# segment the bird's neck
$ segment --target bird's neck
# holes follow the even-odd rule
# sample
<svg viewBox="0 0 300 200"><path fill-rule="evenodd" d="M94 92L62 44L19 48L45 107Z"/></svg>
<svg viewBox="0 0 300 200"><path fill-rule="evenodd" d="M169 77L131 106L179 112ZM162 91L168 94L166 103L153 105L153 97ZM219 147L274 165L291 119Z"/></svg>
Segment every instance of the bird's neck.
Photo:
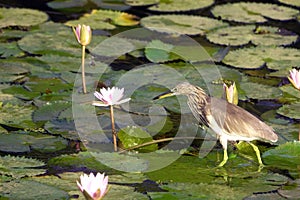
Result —
<svg viewBox="0 0 300 200"><path fill-rule="evenodd" d="M206 117L207 113L206 106L209 100L209 96L200 88L196 88L198 89L188 95L188 104L193 114L196 118L196 119L200 121L204 124L207 125L207 121Z"/></svg>

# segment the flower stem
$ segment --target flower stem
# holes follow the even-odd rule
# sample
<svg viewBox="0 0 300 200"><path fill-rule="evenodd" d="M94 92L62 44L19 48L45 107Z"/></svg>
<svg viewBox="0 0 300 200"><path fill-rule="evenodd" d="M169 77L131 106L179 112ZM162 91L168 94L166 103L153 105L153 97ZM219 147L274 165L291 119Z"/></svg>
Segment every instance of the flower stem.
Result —
<svg viewBox="0 0 300 200"><path fill-rule="evenodd" d="M112 132L114 147L114 151L117 151L118 150L117 145L117 134L115 128L114 118L113 105L110 105L110 112L111 122Z"/></svg>
<svg viewBox="0 0 300 200"><path fill-rule="evenodd" d="M87 92L86 87L85 72L85 47L86 46L82 45L82 65L81 69L82 67L82 73L81 71L82 75L82 79L83 93L86 94Z"/></svg>

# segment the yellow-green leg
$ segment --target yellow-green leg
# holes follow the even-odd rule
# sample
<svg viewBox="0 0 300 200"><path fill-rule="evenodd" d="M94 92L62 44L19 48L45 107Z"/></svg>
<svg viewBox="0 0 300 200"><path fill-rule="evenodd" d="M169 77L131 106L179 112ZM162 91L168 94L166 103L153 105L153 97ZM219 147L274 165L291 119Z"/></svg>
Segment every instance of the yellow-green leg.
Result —
<svg viewBox="0 0 300 200"><path fill-rule="evenodd" d="M249 143L252 147L255 152L260 166L264 166L264 165L261 158L259 149L258 148L258 147L250 142Z"/></svg>
<svg viewBox="0 0 300 200"><path fill-rule="evenodd" d="M220 167L221 167L225 165L228 159L227 150L227 149L222 150L224 151L223 161L217 166Z"/></svg>

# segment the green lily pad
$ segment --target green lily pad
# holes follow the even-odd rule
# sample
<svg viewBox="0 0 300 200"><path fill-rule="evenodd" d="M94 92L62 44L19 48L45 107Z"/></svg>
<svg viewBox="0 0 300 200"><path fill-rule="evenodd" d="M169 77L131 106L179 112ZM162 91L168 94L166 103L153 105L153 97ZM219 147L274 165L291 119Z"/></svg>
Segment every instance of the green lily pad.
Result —
<svg viewBox="0 0 300 200"><path fill-rule="evenodd" d="M0 64L1 82L3 83L8 82L12 82L17 81L23 79L29 74L29 70L20 66L16 65L12 65L12 64L8 62L7 62L0 63Z"/></svg>
<svg viewBox="0 0 300 200"><path fill-rule="evenodd" d="M46 130L50 133L55 135L59 135L65 138L72 140L79 140L80 138L76 130L74 122L70 120L62 119L58 119L56 120L52 120L47 122L44 126L45 130Z"/></svg>
<svg viewBox="0 0 300 200"><path fill-rule="evenodd" d="M53 9L60 10L67 12L71 12L75 13L76 12L85 11L85 6L87 5L88 1L89 0L55 0L47 3L47 7L48 6Z"/></svg>
<svg viewBox="0 0 300 200"><path fill-rule="evenodd" d="M297 89L291 84L286 84L288 85L281 86L279 89L284 92L289 94L290 95L295 97L299 99L300 99L300 91Z"/></svg>
<svg viewBox="0 0 300 200"><path fill-rule="evenodd" d="M138 127L128 127L122 129L118 132L118 136L122 144L125 148L129 148L134 146L139 145L144 143L153 141L151 135L140 128ZM157 150L158 148L157 144L150 144L152 145L148 145L134 150L136 150L140 152L149 152Z"/></svg>
<svg viewBox="0 0 300 200"><path fill-rule="evenodd" d="M39 125L34 124L32 121L31 117L33 112L33 108L29 106L23 106L13 105L9 103L5 104L0 107L0 114L1 112L0 119L0 124L11 127L18 128L34 128L38 126Z"/></svg>
<svg viewBox="0 0 300 200"><path fill-rule="evenodd" d="M9 42L11 43L5 42L7 43L0 43L0 55L1 55L0 57L4 58L11 57L20 57L25 55L25 53L18 47L17 42Z"/></svg>
<svg viewBox="0 0 300 200"><path fill-rule="evenodd" d="M158 62L162 62L174 60L179 59L179 57L174 54L171 53L171 51L174 47L173 45L164 43L158 40L155 40L151 42L145 47L145 55L149 61L157 63Z"/></svg>
<svg viewBox="0 0 300 200"><path fill-rule="evenodd" d="M71 103L70 102L62 101L57 101L59 102L54 102L48 103L42 106L34 112L32 117L35 122L43 121L47 121L58 118L58 117L62 111L66 110L67 108L71 107Z"/></svg>
<svg viewBox="0 0 300 200"><path fill-rule="evenodd" d="M10 199L22 199L27 200L36 199L45 200L50 198L51 199L69 199L69 197L68 193L55 187L29 180L23 179L19 180L18 180L1 184L0 193L0 195L6 197ZM28 187L30 187L30 191L28 191Z"/></svg>
<svg viewBox="0 0 300 200"><path fill-rule="evenodd" d="M48 161L49 170L54 170L58 168L63 169L67 171L69 170L74 171L85 169L102 172L103 171L110 173L118 174L119 172L110 167L105 165L106 164L102 164L101 160L96 160L96 159L91 153L87 152L78 152L80 153L76 154L63 155L52 158Z"/></svg>
<svg viewBox="0 0 300 200"><path fill-rule="evenodd" d="M68 145L68 141L60 137L40 134L35 133L35 134L31 133L27 134L14 133L10 133L8 134L0 134L1 141L1 145L0 150L4 152L8 152L23 153L28 152L32 150L39 152L46 153L51 153L57 151L59 151L65 149Z"/></svg>
<svg viewBox="0 0 300 200"><path fill-rule="evenodd" d="M82 17L80 19L76 20L67 21L65 24L69 26L76 26L79 24L88 24L93 29L103 29L110 30L116 28L115 24L116 25L121 26L134 26L140 23L137 19L137 16L132 15L124 12L115 11L107 10L93 10L90 14L86 14Z"/></svg>
<svg viewBox="0 0 300 200"><path fill-rule="evenodd" d="M226 27L218 29L215 31L208 33L206 37L212 42L217 44L234 46L245 45L251 42L256 45L262 45L267 46L274 45L278 46L283 45L288 45L293 43L297 41L298 35L290 33L289 35L285 35L281 34L279 29L275 27L261 26L256 27L253 25L248 25L246 26L242 26Z"/></svg>
<svg viewBox="0 0 300 200"><path fill-rule="evenodd" d="M127 0L126 2L128 5L135 6L147 5L156 4L152 6L148 8L148 9L152 11L165 12L176 12L189 11L202 9L207 7L213 4L215 2L212 0L206 0L202 1L194 0L169 0L171 1L158 0L154 1L154 0L151 1L147 0L134 0L136 1Z"/></svg>
<svg viewBox="0 0 300 200"><path fill-rule="evenodd" d="M124 3L131 6L150 6L156 4L157 4L161 1L159 0L133 0L135 1L129 0L125 0L125 2Z"/></svg>
<svg viewBox="0 0 300 200"><path fill-rule="evenodd" d="M21 153L30 152L30 149L29 142L34 140L34 137L29 135L25 135L19 134L9 133L11 134L0 134L0 139L1 137L0 144L1 144L0 149L3 152L10 152Z"/></svg>
<svg viewBox="0 0 300 200"><path fill-rule="evenodd" d="M300 7L300 2L296 0L279 0L279 2L292 6Z"/></svg>
<svg viewBox="0 0 300 200"><path fill-rule="evenodd" d="M284 144L280 145L273 149L264 152L262 156L265 163L272 166L277 167L275 168L288 169L296 170L299 168L297 168L300 164L300 143L297 141L293 142L288 142Z"/></svg>
<svg viewBox="0 0 300 200"><path fill-rule="evenodd" d="M242 2L240 3L232 3L220 5L215 6L212 10L213 15L216 17L220 17L225 20L248 23L260 23L267 22L268 18L275 20L282 20L282 21L295 19L299 12L298 10L291 8L274 4L257 3L247 2Z"/></svg>
<svg viewBox="0 0 300 200"><path fill-rule="evenodd" d="M261 67L266 64L268 68L275 70L284 70L289 69L293 66L297 66L300 60L300 53L298 49L289 48L275 47L265 47L260 46L256 47L246 48L231 51L227 54L223 60L224 63L229 65L233 67L247 69L257 69Z"/></svg>
<svg viewBox="0 0 300 200"><path fill-rule="evenodd" d="M151 16L145 17L141 19L141 25L146 28L156 31L166 33L177 34L198 35L205 35L206 33L215 29L228 26L227 23L222 22L217 20L205 17L186 15L155 15Z"/></svg>
<svg viewBox="0 0 300 200"><path fill-rule="evenodd" d="M292 104L286 105L284 105L277 110L277 113L284 116L295 119L300 119L300 112L299 114L300 106L300 102L297 102Z"/></svg>
<svg viewBox="0 0 300 200"><path fill-rule="evenodd" d="M279 98L282 94L282 93L279 89L279 88L261 84L247 81L244 81L240 83L240 89L239 93L241 94L240 97L242 100L250 98L251 99L257 99L261 100L266 99L275 99ZM246 98L242 97L245 96ZM252 89L255 88L255 90Z"/></svg>
<svg viewBox="0 0 300 200"><path fill-rule="evenodd" d="M47 169L42 169L42 168L45 164L44 162L34 159L22 157L16 157L8 155L9 156L0 157L0 170L1 174L10 176L14 178L19 178L27 176L33 176L45 173Z"/></svg>
<svg viewBox="0 0 300 200"><path fill-rule="evenodd" d="M48 19L48 15L45 13L37 10L21 8L0 8L0 28L2 28L10 26L32 26L37 25L44 22Z"/></svg>

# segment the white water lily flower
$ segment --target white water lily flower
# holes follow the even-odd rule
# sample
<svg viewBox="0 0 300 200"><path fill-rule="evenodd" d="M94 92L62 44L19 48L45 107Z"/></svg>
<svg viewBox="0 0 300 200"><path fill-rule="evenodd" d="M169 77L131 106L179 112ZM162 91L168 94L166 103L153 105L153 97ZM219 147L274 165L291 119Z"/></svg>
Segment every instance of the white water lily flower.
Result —
<svg viewBox="0 0 300 200"><path fill-rule="evenodd" d="M124 95L124 88L118 89L120 88L114 87L110 88L104 88L100 89L100 92L95 91L94 96L100 100L101 101L94 101L92 104L92 105L97 106L103 106L118 105L129 101L131 99L129 98L128 98L121 100Z"/></svg>
<svg viewBox="0 0 300 200"><path fill-rule="evenodd" d="M84 195L87 198L85 199L101 200L108 190L108 176L105 176L103 172L103 174L99 173L98 172L96 176L95 177L93 173L90 173L90 175L84 174L80 176L80 184L77 180L77 184L81 191Z"/></svg>

